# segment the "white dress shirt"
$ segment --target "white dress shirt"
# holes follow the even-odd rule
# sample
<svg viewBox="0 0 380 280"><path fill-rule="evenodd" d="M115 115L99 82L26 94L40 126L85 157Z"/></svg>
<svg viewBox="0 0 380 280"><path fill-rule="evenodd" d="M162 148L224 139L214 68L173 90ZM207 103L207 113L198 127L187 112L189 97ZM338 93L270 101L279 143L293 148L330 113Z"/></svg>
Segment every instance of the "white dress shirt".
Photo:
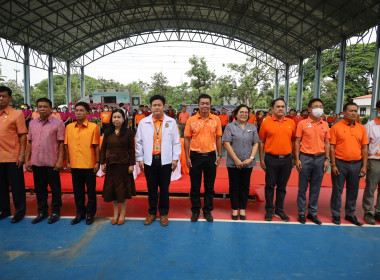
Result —
<svg viewBox="0 0 380 280"><path fill-rule="evenodd" d="M161 165L171 164L173 160L178 160L181 153L181 145L179 139L179 134L177 125L174 119L166 115L164 115L163 123L162 127L161 148ZM143 161L145 164L150 166L152 163L153 152L154 130L153 113L140 121L136 135L136 149L137 161Z"/></svg>

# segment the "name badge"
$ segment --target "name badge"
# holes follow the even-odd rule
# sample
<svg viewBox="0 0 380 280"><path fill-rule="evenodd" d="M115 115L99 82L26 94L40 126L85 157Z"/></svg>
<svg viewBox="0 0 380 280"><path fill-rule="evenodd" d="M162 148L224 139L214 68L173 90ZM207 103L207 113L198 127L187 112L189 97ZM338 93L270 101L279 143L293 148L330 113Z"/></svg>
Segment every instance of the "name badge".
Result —
<svg viewBox="0 0 380 280"><path fill-rule="evenodd" d="M166 123L165 126L167 129L169 127L169 123Z"/></svg>
<svg viewBox="0 0 380 280"><path fill-rule="evenodd" d="M157 153L158 152L160 151L160 143L159 142L155 142L154 149Z"/></svg>

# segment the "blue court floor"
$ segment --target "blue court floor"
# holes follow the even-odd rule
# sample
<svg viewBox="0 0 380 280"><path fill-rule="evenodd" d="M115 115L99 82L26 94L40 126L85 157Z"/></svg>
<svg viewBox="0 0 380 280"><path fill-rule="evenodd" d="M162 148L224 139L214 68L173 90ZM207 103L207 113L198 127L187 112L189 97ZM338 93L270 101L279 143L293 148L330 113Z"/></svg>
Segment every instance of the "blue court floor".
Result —
<svg viewBox="0 0 380 280"><path fill-rule="evenodd" d="M142 219L131 219L121 226L112 226L107 218L98 218L93 225L88 226L83 222L74 226L69 225L71 219L63 218L55 224L48 225L46 220L36 225L31 225L31 218L27 218L17 224L10 224L10 218L0 221L0 279L183 279L366 279L380 279L380 227L333 226L328 224L323 226L294 224L220 221L191 223L187 220L170 220L169 227L162 227L157 220L150 226L144 226Z"/></svg>

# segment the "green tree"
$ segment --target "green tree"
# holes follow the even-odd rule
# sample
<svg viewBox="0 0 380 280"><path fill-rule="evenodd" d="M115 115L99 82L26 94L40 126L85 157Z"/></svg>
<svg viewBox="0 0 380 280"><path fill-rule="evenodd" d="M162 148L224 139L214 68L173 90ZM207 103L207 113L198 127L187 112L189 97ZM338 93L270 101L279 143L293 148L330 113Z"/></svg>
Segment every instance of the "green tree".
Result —
<svg viewBox="0 0 380 280"><path fill-rule="evenodd" d="M17 85L15 80L11 79L9 80L4 80L0 82L0 85L10 87L8 88L12 89L12 97L11 104L15 106L19 107L24 104L24 88L19 85Z"/></svg>
<svg viewBox="0 0 380 280"><path fill-rule="evenodd" d="M190 70L186 72L186 75L191 78L191 84L190 82L191 87L197 90L199 95L207 92L207 91L211 86L213 81L215 80L216 76L214 73L209 70L205 59L204 57L200 57L193 55L189 60L190 66L191 64L191 68Z"/></svg>
<svg viewBox="0 0 380 280"><path fill-rule="evenodd" d="M161 95L165 97L165 99L169 99L171 94L172 89L173 88L168 85L168 80L166 76L161 72L157 73L155 73L151 78L150 90L149 92L144 98L145 103L148 104L151 97L156 94Z"/></svg>

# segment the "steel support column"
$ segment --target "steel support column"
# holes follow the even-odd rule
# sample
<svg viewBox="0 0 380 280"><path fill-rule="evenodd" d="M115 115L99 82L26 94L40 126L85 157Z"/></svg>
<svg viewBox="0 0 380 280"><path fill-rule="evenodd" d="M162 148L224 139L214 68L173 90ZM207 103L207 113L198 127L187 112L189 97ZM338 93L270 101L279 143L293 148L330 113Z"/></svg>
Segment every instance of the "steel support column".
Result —
<svg viewBox="0 0 380 280"><path fill-rule="evenodd" d="M372 92L370 118L371 120L377 117L378 114L376 108L376 103L380 98L380 57L379 53L380 49L380 25L378 25L377 28L376 48L375 57L374 73L373 80L373 85Z"/></svg>
<svg viewBox="0 0 380 280"><path fill-rule="evenodd" d="M288 107L289 105L289 65L288 62L285 66L285 82L284 95L284 99Z"/></svg>
<svg viewBox="0 0 380 280"><path fill-rule="evenodd" d="M71 103L71 72L70 63L68 60L66 63L67 72L66 70L66 102L69 107L69 103Z"/></svg>
<svg viewBox="0 0 380 280"><path fill-rule="evenodd" d="M321 67L321 49L318 48L316 54L315 74L314 89L314 98L320 98L320 93L321 75L322 70Z"/></svg>
<svg viewBox="0 0 380 280"><path fill-rule="evenodd" d="M336 113L337 113L341 112L343 108L344 94L345 86L346 66L346 38L343 37L341 42L340 51L340 57L338 75L338 89L336 103Z"/></svg>
<svg viewBox="0 0 380 280"><path fill-rule="evenodd" d="M85 96L85 81L84 66L81 66L81 77L80 84L81 98L84 98Z"/></svg>
<svg viewBox="0 0 380 280"><path fill-rule="evenodd" d="M277 69L275 69L275 84L274 99L277 99L279 96L279 70Z"/></svg>
<svg viewBox="0 0 380 280"><path fill-rule="evenodd" d="M54 106L54 90L53 71L53 59L52 55L49 55L48 60L49 65L48 68L48 97L51 101L52 103L53 108Z"/></svg>
<svg viewBox="0 0 380 280"><path fill-rule="evenodd" d="M303 58L301 58L299 59L298 76L298 81L297 92L297 96L296 109L298 110L302 110L302 103L303 85Z"/></svg>
<svg viewBox="0 0 380 280"><path fill-rule="evenodd" d="M30 73L29 54L29 47L25 46L24 47L24 60L23 64L24 76L24 103L28 104L29 106L33 105L31 104L30 93Z"/></svg>

